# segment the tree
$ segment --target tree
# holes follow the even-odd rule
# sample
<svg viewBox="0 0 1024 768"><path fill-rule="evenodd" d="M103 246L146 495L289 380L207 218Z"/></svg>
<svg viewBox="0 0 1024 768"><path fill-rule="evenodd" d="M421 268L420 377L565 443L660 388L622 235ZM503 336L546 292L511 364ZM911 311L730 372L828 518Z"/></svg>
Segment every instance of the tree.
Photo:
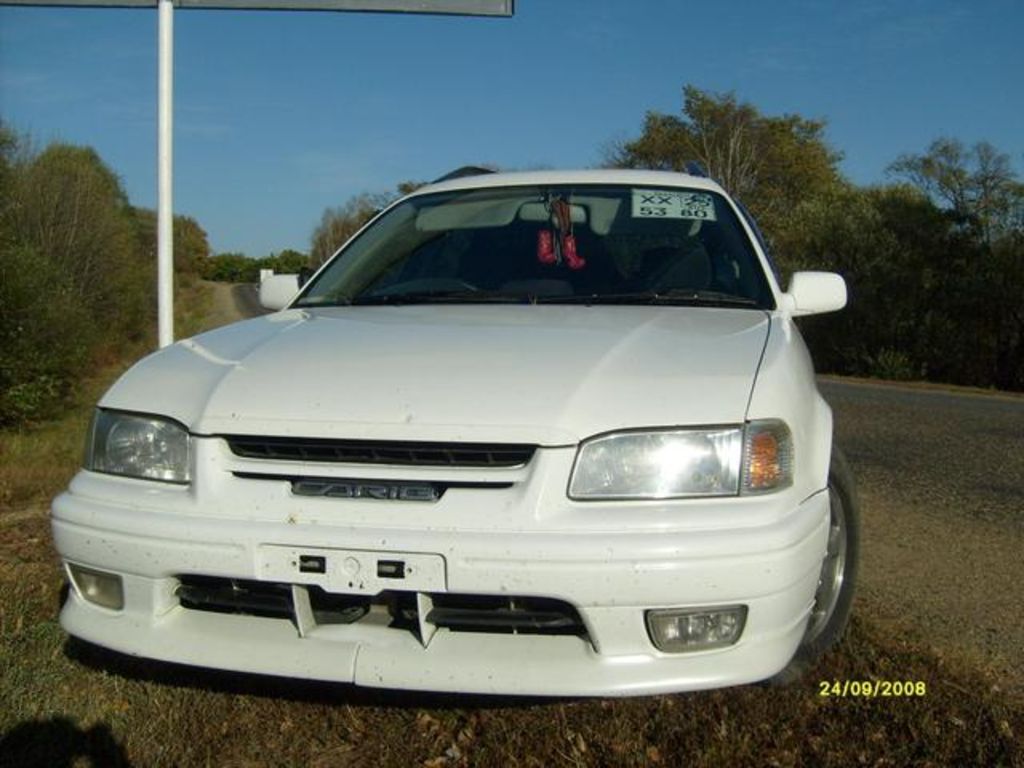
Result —
<svg viewBox="0 0 1024 768"><path fill-rule="evenodd" d="M742 199L757 217L769 237L776 238L789 223L791 212L801 201L821 194L842 180L836 167L841 156L829 147L824 138L826 123L789 114L779 117L764 116L751 104L739 102L734 94L711 94L688 84L684 89L682 117L647 112L641 137L613 146L607 159L610 166L685 171L689 163L696 162L735 197Z"/></svg>
<svg viewBox="0 0 1024 768"><path fill-rule="evenodd" d="M207 233L194 218L183 215L175 215L173 219L173 255L174 271L178 276L199 274L202 270L204 262L211 254ZM133 208L135 227L141 250L155 263L157 251L157 216L154 210L142 208Z"/></svg>
<svg viewBox="0 0 1024 768"><path fill-rule="evenodd" d="M297 273L302 269L309 266L309 255L292 249L285 249L284 251L259 259L250 258L241 253L224 253L209 257L204 261L202 275L208 280L237 283L258 283L261 269L270 269L277 273Z"/></svg>
<svg viewBox="0 0 1024 768"><path fill-rule="evenodd" d="M904 154L888 167L891 174L906 179L939 206L945 206L946 215L958 228L959 244L942 263L944 289L935 302L949 309L948 336L935 336L935 344L948 346L949 337L962 339L961 347L953 350L959 357L955 367L959 376L970 379L964 383L990 384L1009 389L1024 389L1024 315L1020 300L1024 292L1024 184L1020 183L1007 155L985 141L967 148L956 139L938 138L921 154Z"/></svg>
<svg viewBox="0 0 1024 768"><path fill-rule="evenodd" d="M311 240L311 252L310 256L313 266L318 266L328 259L335 251L365 224L387 203L387 198L380 195L364 194L349 199L343 206L325 209L320 222L314 231Z"/></svg>
<svg viewBox="0 0 1024 768"><path fill-rule="evenodd" d="M139 287L140 262L131 209L119 180L91 148L54 143L21 167L12 186L13 203L9 223L19 238L43 259L55 265L68 280L68 289L89 308L93 317L105 316L105 324L126 329L139 323L144 311L145 298Z"/></svg>
<svg viewBox="0 0 1024 768"><path fill-rule="evenodd" d="M19 424L45 417L60 409L67 393L77 384L87 363L104 347L144 337L150 324L144 321L153 309L151 271L137 245L131 209L117 177L91 149L54 143L37 155L8 130L0 127L0 290L0 424Z"/></svg>
<svg viewBox="0 0 1024 768"><path fill-rule="evenodd" d="M996 371L994 383L1000 388L1018 390L1024 390L1024 303L1020 300L1024 292L1024 231L1019 228L1002 238L992 246L991 270L993 274L990 282L995 294L991 306L997 308L998 324L995 353Z"/></svg>
<svg viewBox="0 0 1024 768"><path fill-rule="evenodd" d="M828 192L804 201L792 211L792 223L779 247L802 256L791 265L800 269L827 269L845 276L851 300L844 312L801 320L806 337L813 350L816 364L832 372L900 378L919 378L929 366L928 341L936 267L945 258L950 222L924 195L907 185L864 189L849 185L838 185Z"/></svg>
<svg viewBox="0 0 1024 768"><path fill-rule="evenodd" d="M245 282L252 283L258 282L260 265L257 260L249 258L242 253L231 252L214 255L208 258L203 264L202 274L205 279L222 282L241 283Z"/></svg>
<svg viewBox="0 0 1024 768"><path fill-rule="evenodd" d="M946 205L963 225L977 228L983 241L990 243L1000 236L1022 228L1021 212L1024 207L1024 184L1018 183L1008 155L1000 152L988 142L978 142L968 149L957 139L939 138L932 142L924 154L903 154L888 167L888 174L906 180L924 192L939 205Z"/></svg>
<svg viewBox="0 0 1024 768"><path fill-rule="evenodd" d="M6 205L10 202L9 195L4 193L10 188L14 174L14 167L20 144L19 137L0 119L0 207L0 217L6 213Z"/></svg>
<svg viewBox="0 0 1024 768"><path fill-rule="evenodd" d="M310 267L310 260L307 254L291 249L285 249L279 253L271 255L265 259L261 260L261 267L273 269L276 273L289 274L295 274L299 273L301 269Z"/></svg>
<svg viewBox="0 0 1024 768"><path fill-rule="evenodd" d="M408 194L423 186L421 182L405 181L398 184L394 193L363 193L351 198L343 206L325 209L320 220L311 237L310 267L317 267L325 261L380 210L397 198Z"/></svg>

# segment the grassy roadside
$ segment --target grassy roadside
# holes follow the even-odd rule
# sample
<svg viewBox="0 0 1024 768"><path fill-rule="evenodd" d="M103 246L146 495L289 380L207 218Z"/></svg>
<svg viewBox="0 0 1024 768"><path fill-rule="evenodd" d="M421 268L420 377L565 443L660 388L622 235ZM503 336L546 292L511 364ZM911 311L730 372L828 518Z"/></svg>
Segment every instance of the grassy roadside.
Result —
<svg viewBox="0 0 1024 768"><path fill-rule="evenodd" d="M694 694L625 700L546 700L416 695L204 671L128 658L69 641L55 622L62 581L49 539L46 504L77 468L85 426L95 398L125 365L119 363L96 374L66 417L21 435L0 434L0 725L0 766L363 765L403 766L796 765L1023 765L1024 703L1008 697L987 672L905 639L898 629L860 611L844 644L798 684L785 689L757 686ZM822 681L908 681L925 683L923 697L820 696ZM209 309L193 313L189 328L179 319L179 336L195 331L204 324ZM199 305L209 307L209 293L200 293Z"/></svg>

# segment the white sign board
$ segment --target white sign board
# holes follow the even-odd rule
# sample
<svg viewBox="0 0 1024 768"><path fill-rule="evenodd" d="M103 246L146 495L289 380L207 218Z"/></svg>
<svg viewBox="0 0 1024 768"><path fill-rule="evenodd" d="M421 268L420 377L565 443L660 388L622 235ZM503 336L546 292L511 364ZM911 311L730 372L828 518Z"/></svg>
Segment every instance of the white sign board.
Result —
<svg viewBox="0 0 1024 768"><path fill-rule="evenodd" d="M176 8L252 10L313 10L437 14L447 15L512 16L514 12L514 0L174 0L173 4ZM0 5L26 5L80 7L121 7L156 8L159 0L0 0Z"/></svg>

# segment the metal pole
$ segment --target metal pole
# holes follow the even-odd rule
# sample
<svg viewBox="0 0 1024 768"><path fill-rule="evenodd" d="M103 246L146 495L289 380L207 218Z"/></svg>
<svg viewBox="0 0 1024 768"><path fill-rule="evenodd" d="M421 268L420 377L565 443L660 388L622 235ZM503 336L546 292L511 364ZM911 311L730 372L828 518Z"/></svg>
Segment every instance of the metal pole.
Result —
<svg viewBox="0 0 1024 768"><path fill-rule="evenodd" d="M158 210L157 215L158 341L161 348L170 345L174 341L173 316L173 92L173 0L158 0Z"/></svg>

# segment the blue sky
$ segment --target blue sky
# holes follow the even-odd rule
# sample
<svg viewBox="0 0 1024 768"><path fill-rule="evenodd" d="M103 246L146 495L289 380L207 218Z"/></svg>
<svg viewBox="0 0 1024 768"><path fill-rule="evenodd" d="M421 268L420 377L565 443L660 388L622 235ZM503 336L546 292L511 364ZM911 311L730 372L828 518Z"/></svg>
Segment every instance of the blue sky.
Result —
<svg viewBox="0 0 1024 768"><path fill-rule="evenodd" d="M427 180L466 163L491 163L510 168L594 166L609 142L638 135L646 110L678 114L684 83L715 92L731 91L768 114L792 113L828 120L828 140L844 154L842 171L861 184L885 181L884 169L899 153L921 151L937 136L991 141L1024 170L1024 4L1018 0L948 0L713 2L638 0L519 0L512 19L317 13L239 12L179 10L175 13L175 209L200 221L215 251L242 251L254 257L291 247L304 250L325 207L339 205L357 193L387 191L404 179ZM41 146L52 139L93 146L121 178L134 205L156 207L156 11L7 7L0 9L0 117Z"/></svg>

